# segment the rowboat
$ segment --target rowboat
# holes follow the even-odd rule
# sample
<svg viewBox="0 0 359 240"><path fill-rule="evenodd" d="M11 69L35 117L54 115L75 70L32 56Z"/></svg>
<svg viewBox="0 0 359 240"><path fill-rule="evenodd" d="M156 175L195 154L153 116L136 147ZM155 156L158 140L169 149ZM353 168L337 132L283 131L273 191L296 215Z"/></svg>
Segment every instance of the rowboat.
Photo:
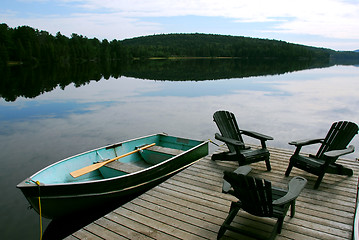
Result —
<svg viewBox="0 0 359 240"><path fill-rule="evenodd" d="M87 209L93 206L104 204L111 200L124 198L149 189L155 186L198 161L208 154L208 141L201 141L171 136L161 133L125 141L88 151L57 162L37 172L17 185L33 208L43 217L54 219ZM101 164L90 171L88 167Z"/></svg>

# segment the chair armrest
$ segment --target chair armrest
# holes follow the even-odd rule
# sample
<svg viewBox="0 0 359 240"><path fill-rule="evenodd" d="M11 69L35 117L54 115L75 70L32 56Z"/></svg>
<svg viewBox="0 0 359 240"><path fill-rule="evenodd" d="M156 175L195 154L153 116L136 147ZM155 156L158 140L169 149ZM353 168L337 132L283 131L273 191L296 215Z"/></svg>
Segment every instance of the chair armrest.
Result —
<svg viewBox="0 0 359 240"><path fill-rule="evenodd" d="M234 172L234 174L235 172L238 176L239 174L246 175L250 172L252 168L249 166L245 165L245 166L238 167ZM225 180L223 181L222 192L225 193L229 193L231 190L231 185Z"/></svg>
<svg viewBox="0 0 359 240"><path fill-rule="evenodd" d="M305 178L297 176L297 177L292 178L288 185L288 190L287 194L280 198L272 202L273 205L282 205L290 202L296 199L299 195L305 186L307 182L307 181Z"/></svg>
<svg viewBox="0 0 359 240"><path fill-rule="evenodd" d="M321 142L325 139L320 138L322 139L315 139L305 140L301 140L289 142L290 145L294 145L298 147L299 146L312 145L310 144L323 143Z"/></svg>
<svg viewBox="0 0 359 240"><path fill-rule="evenodd" d="M244 146L244 143L238 140L235 140L230 138L224 137L221 135L217 133L215 135L215 139L219 140L223 142L231 144L237 146Z"/></svg>
<svg viewBox="0 0 359 240"><path fill-rule="evenodd" d="M241 133L254 138L266 141L267 140L273 140L273 137L259 133L252 131L242 130L241 128Z"/></svg>
<svg viewBox="0 0 359 240"><path fill-rule="evenodd" d="M335 150L329 151L324 153L325 156L332 158L337 158L337 157L351 153L353 153L355 149L356 148L352 145L348 146L348 148L339 150Z"/></svg>

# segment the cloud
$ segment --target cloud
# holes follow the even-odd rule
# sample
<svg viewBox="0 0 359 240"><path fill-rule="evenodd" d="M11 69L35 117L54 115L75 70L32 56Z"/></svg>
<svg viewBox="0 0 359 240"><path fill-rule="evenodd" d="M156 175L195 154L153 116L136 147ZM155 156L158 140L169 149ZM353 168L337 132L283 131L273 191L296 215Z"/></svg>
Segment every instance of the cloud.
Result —
<svg viewBox="0 0 359 240"><path fill-rule="evenodd" d="M295 0L291 1L285 0L253 0L249 1L227 0L178 0L174 1L168 0L119 0L115 1L109 0L59 0L55 1L45 0L26 0L26 4L40 5L48 5L50 9L62 8L62 12L57 15L53 11L48 11L35 15L25 9L21 12L16 13L14 9L5 8L0 16L11 26L28 25L54 33L60 30L62 34L69 35L74 32L90 37L113 39L121 39L157 33L182 32L191 32L193 25L198 29L211 29L211 33L221 33L223 29L228 29L225 34L238 35L242 32L252 37L277 38L288 41L292 41L309 35L323 38L318 46L330 47L326 42L337 39L341 41L346 38L345 43L354 47L359 37L359 5L358 1L340 0ZM221 26L205 26L205 20L186 25L179 20L167 26L166 21L171 17L187 17L190 16L220 18L227 19ZM251 32L243 32L244 23L251 27ZM314 45L307 41L305 44ZM231 29L226 28L231 24ZM353 40L350 44L348 40Z"/></svg>
<svg viewBox="0 0 359 240"><path fill-rule="evenodd" d="M28 18L18 18L10 17L6 22L9 26L14 27L22 25L28 25L32 27L50 32L51 34L55 34L59 31L63 34L69 36L73 33L76 33L91 38L95 37L101 39L109 39L107 40L129 38L134 36L138 36L152 34L158 31L159 27L159 24L154 22L142 21L140 19L136 18L125 17L117 13L104 14L94 13L79 13L77 14L73 14L69 16L47 16Z"/></svg>
<svg viewBox="0 0 359 240"><path fill-rule="evenodd" d="M268 32L299 34L309 34L342 39L359 39L359 33L358 29L359 19L359 3L354 1L330 0L304 0L298 1L276 0L269 1L263 0L240 1L236 0L200 0L196 1L190 0L175 1L165 0L122 0L115 1L107 0L62 0L62 4L74 4L79 8L92 12L103 12L103 14L96 14L92 16L97 20L104 21L108 21L112 25L114 17L128 24L130 22L141 28L145 27L145 22L135 21L133 19L140 19L144 17L163 17L186 16L221 17L232 19L238 22L271 22L276 23L274 28ZM152 22L146 26L155 28L150 30L157 30ZM129 18L133 20L125 19Z"/></svg>
<svg viewBox="0 0 359 240"><path fill-rule="evenodd" d="M329 38L346 39L359 39L359 33L357 30L359 27L359 3L352 3L332 0L330 1L317 1L311 4L305 4L306 7L302 7L298 6L298 9L292 14L293 20L281 23L276 26L277 32L286 33L305 34L318 35ZM272 31L276 33L276 30Z"/></svg>
<svg viewBox="0 0 359 240"><path fill-rule="evenodd" d="M192 15L201 16L225 17L245 20L253 22L269 21L273 18L282 17L291 17L299 19L305 19L316 20L321 19L328 20L328 18L340 19L347 18L357 18L359 6L359 3L339 0L318 0L314 1L310 0L293 1L281 0L274 0L270 1L262 0L240 1L236 0L199 0L195 1L191 0L174 1L166 0L133 0L129 2L126 0L119 0L115 1L107 0L84 0L82 1L73 1L79 7L91 10L104 10L116 12L120 12L125 15L133 17L147 17L178 16ZM62 0L66 3L73 2L70 0Z"/></svg>

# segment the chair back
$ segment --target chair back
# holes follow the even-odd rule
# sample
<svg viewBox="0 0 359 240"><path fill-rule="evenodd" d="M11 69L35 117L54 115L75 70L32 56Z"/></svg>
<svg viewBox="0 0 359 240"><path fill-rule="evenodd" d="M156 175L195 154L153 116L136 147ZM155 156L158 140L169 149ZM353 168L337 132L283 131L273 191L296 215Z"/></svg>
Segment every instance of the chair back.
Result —
<svg viewBox="0 0 359 240"><path fill-rule="evenodd" d="M338 122L334 122L331 127L316 155L317 158L321 159L325 159L324 153L328 151L335 150L343 149L346 148L353 138L358 132L358 127L355 123L346 121L340 121Z"/></svg>
<svg viewBox="0 0 359 240"><path fill-rule="evenodd" d="M213 118L213 119L217 126L222 136L225 137L240 141L244 143L243 139L242 137L234 114L230 112L221 110L223 111L218 111L214 113ZM236 150L234 146L230 144L227 144L227 146L231 152L236 152Z"/></svg>
<svg viewBox="0 0 359 240"><path fill-rule="evenodd" d="M266 180L244 175L226 171L224 174L224 179L230 183L234 190L233 195L238 198L242 206L243 210L253 215L264 217L273 217L272 192L271 182Z"/></svg>

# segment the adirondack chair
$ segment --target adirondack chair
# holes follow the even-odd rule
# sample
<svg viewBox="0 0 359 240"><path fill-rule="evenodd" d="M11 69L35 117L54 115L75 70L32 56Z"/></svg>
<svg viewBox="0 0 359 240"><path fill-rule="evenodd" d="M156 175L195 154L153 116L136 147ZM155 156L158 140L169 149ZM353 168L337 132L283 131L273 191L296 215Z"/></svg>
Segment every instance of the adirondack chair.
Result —
<svg viewBox="0 0 359 240"><path fill-rule="evenodd" d="M291 142L288 144L296 146L296 149L293 155L291 156L289 164L285 174L288 177L293 167L296 167L315 175L318 176L317 180L314 186L314 190L318 188L323 178L325 173L352 176L353 172L352 170L334 162L340 157L340 156L354 152L354 145L347 146L355 135L358 133L358 127L355 123L346 121L333 122L329 131L324 139L317 139ZM303 146L314 144L321 143L321 145L316 155L303 156L299 154Z"/></svg>
<svg viewBox="0 0 359 240"><path fill-rule="evenodd" d="M226 111L218 111L214 113L213 118L221 134L215 133L215 139L219 140L225 143L230 151L214 154L213 154L211 159L213 160L234 161L238 161L240 167L241 166L261 161L265 161L268 172L271 168L269 158L270 154L266 146L266 140L273 140L273 138L256 132L239 129L235 116L233 113ZM261 141L261 149L253 149L248 146L246 146L242 138L242 134L257 139Z"/></svg>
<svg viewBox="0 0 359 240"><path fill-rule="evenodd" d="M248 170L237 170L234 172L224 172L224 180L228 183L223 185L223 192L228 193L238 198L238 201L233 201L231 204L228 216L220 228L217 237L218 240L224 235L227 230L233 231L239 233L259 239L274 239L276 235L281 233L282 226L289 207L291 207L291 212L290 217L294 217L295 213L295 201L308 181L302 177L294 177L288 184L288 190L272 187L271 182L264 179L261 179L245 175ZM241 228L232 226L231 223L240 210L242 209L250 214L260 217L276 218L277 220L270 235L271 236L261 236L251 231ZM230 184L232 188L228 188L228 184Z"/></svg>

